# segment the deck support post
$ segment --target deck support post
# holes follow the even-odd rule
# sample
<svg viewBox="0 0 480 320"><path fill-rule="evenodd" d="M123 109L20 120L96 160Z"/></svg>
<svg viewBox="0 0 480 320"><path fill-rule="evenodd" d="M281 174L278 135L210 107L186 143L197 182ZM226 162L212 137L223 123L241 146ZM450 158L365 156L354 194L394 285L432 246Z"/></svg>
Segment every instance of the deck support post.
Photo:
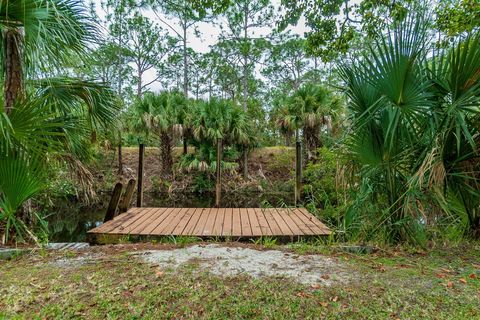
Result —
<svg viewBox="0 0 480 320"><path fill-rule="evenodd" d="M221 178L221 171L222 151L222 140L221 138L217 138L217 147L216 168L216 192L215 205L217 208L220 207L221 197L221 187L222 183Z"/></svg>
<svg viewBox="0 0 480 320"><path fill-rule="evenodd" d="M145 148L144 144L140 144L139 147L139 156L138 169L137 176L138 174L137 181L137 202L136 200L137 207L142 207L143 203L143 184L144 158L144 154Z"/></svg>
<svg viewBox="0 0 480 320"><path fill-rule="evenodd" d="M111 199L110 200L104 219L104 223L108 221L113 219L117 210L117 209L120 199L122 192L123 186L121 182L118 182L114 187Z"/></svg>
<svg viewBox="0 0 480 320"><path fill-rule="evenodd" d="M122 200L121 200L118 209L119 207L119 214L123 213L128 211L133 195L136 181L134 180L136 179L130 179L125 190Z"/></svg>
<svg viewBox="0 0 480 320"><path fill-rule="evenodd" d="M299 205L300 201L301 201L302 175L302 149L301 142L297 137L296 146L296 160L295 164L296 164L295 174L296 178L295 185L295 206Z"/></svg>

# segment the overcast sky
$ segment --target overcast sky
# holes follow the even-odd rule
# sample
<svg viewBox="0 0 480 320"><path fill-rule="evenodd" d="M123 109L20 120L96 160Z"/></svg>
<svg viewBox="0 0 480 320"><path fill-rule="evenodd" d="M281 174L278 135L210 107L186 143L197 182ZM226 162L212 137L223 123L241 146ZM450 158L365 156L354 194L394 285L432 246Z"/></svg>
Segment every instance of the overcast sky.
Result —
<svg viewBox="0 0 480 320"><path fill-rule="evenodd" d="M204 23L202 22L197 24L198 29L201 33L201 37L197 38L191 29L187 37L189 47L198 52L204 53L210 51L209 46L214 45L218 40L220 28L210 23ZM143 14L154 21L167 30L173 36L176 34L170 29L157 18L156 14L149 10L145 10ZM288 30L299 35L303 36L306 30L307 30L303 21L300 21L299 25L289 27ZM101 0L91 0L96 5L97 13L101 19L104 19L106 14L101 7ZM256 36L268 35L272 30L272 28L258 28L254 30ZM160 15L164 21L165 19L171 26L178 27L175 20L167 17L161 13ZM146 74L145 82L148 82L155 77L155 71L152 70ZM275 13L280 5L280 0L272 0L272 3L275 8ZM152 90L157 91L161 89L159 83L154 83L151 87Z"/></svg>

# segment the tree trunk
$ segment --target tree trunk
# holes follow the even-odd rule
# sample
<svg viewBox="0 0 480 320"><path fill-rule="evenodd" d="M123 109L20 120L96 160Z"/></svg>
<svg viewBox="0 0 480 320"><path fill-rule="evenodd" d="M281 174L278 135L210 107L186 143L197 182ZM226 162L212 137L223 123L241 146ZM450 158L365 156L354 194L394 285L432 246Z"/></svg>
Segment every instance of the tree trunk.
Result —
<svg viewBox="0 0 480 320"><path fill-rule="evenodd" d="M187 28L186 21L184 21L183 30L183 60L184 64L183 77L183 90L185 97L188 97L188 69L187 48Z"/></svg>
<svg viewBox="0 0 480 320"><path fill-rule="evenodd" d="M316 126L312 128L308 127L304 127L304 133L303 137L304 143L304 166L309 162L315 161L317 157L317 149L323 146L320 137L320 132L319 127Z"/></svg>
<svg viewBox="0 0 480 320"><path fill-rule="evenodd" d="M163 132L160 136L160 153L162 169L161 171L164 176L168 176L172 174L173 161L172 154L172 134L167 132Z"/></svg>
<svg viewBox="0 0 480 320"><path fill-rule="evenodd" d="M5 57L4 55L5 63L4 102L4 111L8 114L10 113L17 99L23 95L23 81L22 58L22 34L17 30L13 29L5 32L4 39Z"/></svg>
<svg viewBox="0 0 480 320"><path fill-rule="evenodd" d="M243 108L246 114L247 113L248 105L247 107L248 99L248 78L247 80L248 74L248 54L249 53L245 52L243 58L243 77L242 81L243 83ZM248 2L246 2L244 8L244 24L243 28L244 34L244 42L246 43L248 36ZM246 147L243 152L243 178L246 179L248 175L248 152Z"/></svg>
<svg viewBox="0 0 480 320"><path fill-rule="evenodd" d="M137 92L137 97L139 100L142 96L142 89L143 83L142 79L143 77L143 73L140 71L138 71L138 75Z"/></svg>
<svg viewBox="0 0 480 320"><path fill-rule="evenodd" d="M188 152L188 148L187 139L185 136L183 139L183 153L185 156Z"/></svg>

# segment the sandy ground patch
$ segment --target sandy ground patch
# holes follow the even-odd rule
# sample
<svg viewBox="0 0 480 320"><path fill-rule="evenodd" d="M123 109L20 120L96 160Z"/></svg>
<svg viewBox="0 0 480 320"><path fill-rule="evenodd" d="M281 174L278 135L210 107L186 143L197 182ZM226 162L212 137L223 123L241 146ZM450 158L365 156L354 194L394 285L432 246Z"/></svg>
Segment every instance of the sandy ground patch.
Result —
<svg viewBox="0 0 480 320"><path fill-rule="evenodd" d="M232 276L244 274L249 275L255 278L267 277L290 278L304 284L318 284L328 286L338 282L343 283L349 282L354 273L345 265L332 258L321 255L299 255L292 253L275 250L260 251L242 247L226 247L215 244L209 245L196 245L184 248L169 250L153 250L134 253L149 263L156 264L163 268L176 268L188 262L197 262L202 270L206 270L216 275L225 276Z"/></svg>

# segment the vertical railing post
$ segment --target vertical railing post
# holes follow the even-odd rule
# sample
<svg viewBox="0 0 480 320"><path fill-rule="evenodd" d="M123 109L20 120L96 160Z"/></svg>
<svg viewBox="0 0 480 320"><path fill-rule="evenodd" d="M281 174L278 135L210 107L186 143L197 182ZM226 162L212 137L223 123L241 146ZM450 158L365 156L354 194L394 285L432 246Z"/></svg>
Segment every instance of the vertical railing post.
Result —
<svg viewBox="0 0 480 320"><path fill-rule="evenodd" d="M137 182L137 207L142 207L143 203L143 180L144 172L143 174L144 168L144 154L145 148L144 144L140 144L139 147L139 155L138 170L137 175L138 173Z"/></svg>
<svg viewBox="0 0 480 320"><path fill-rule="evenodd" d="M221 187L222 183L221 178L222 178L221 173L222 150L222 140L221 138L217 138L217 147L216 168L216 192L215 205L217 208L220 207L221 197Z"/></svg>
<svg viewBox="0 0 480 320"><path fill-rule="evenodd" d="M301 199L302 177L302 148L301 143L302 142L297 139L296 144L296 158L295 156L296 162L295 161L296 166L295 173L296 178L295 185L295 206L296 206L300 203Z"/></svg>

